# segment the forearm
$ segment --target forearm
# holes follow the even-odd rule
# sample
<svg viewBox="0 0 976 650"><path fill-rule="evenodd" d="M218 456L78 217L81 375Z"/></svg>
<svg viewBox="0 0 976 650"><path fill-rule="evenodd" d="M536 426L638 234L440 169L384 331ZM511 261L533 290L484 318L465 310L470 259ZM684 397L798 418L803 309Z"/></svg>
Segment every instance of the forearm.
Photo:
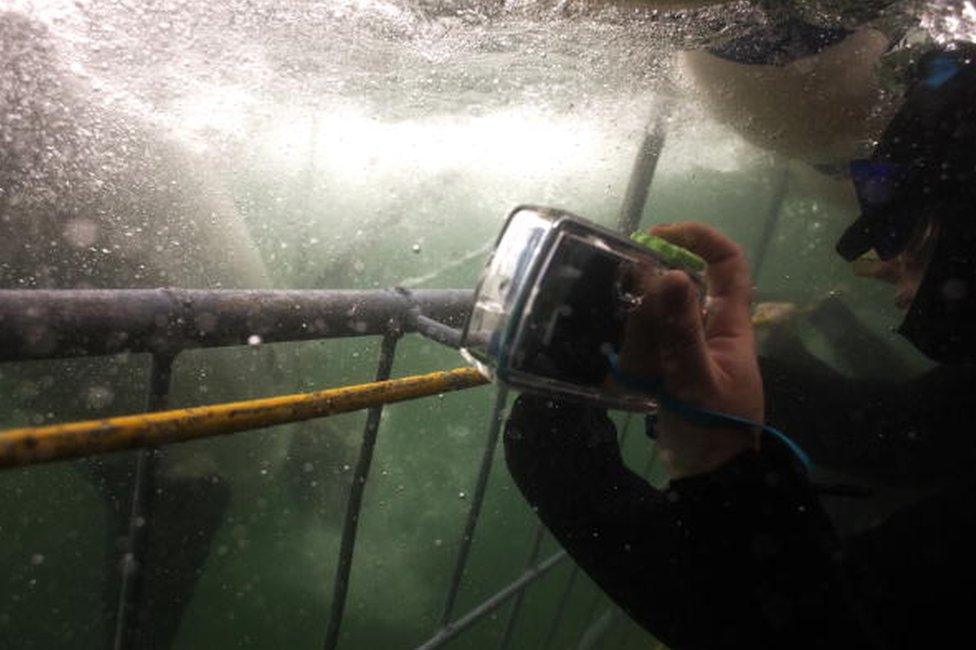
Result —
<svg viewBox="0 0 976 650"><path fill-rule="evenodd" d="M836 647L861 647L859 627L850 615L831 529L803 479L794 473L788 457L773 449L744 454L714 473L673 482L668 490L660 493L624 467L610 421L598 410L525 396L515 406L506 433L506 456L514 479L547 526L585 571L635 620L675 648L762 647L804 647L804 639L833 642Z"/></svg>
<svg viewBox="0 0 976 650"><path fill-rule="evenodd" d="M969 394L976 379L976 371L970 368L938 368L909 381L898 382L849 378L820 363L765 358L760 360L766 394L766 422L787 433L823 467L895 485L923 484L937 478L967 470L976 458L976 444L971 437L959 434L968 429L976 411Z"/></svg>
<svg viewBox="0 0 976 650"><path fill-rule="evenodd" d="M523 394L515 403L505 429L505 449L508 466L514 479L530 504L539 509L540 516L551 528L562 529L579 525L584 514L587 521L608 523L618 521L618 516L629 514L621 508L631 508L643 503L653 504L661 499L661 494L625 466L617 443L615 426L603 410L568 401Z"/></svg>

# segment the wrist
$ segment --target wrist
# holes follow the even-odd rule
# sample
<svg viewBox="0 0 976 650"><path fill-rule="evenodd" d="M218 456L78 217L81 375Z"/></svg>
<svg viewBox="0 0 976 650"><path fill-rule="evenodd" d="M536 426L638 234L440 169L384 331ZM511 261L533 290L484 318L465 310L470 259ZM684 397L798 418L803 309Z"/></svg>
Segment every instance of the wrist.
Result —
<svg viewBox="0 0 976 650"><path fill-rule="evenodd" d="M690 423L681 416L664 408L658 413L657 434L659 457L670 479L682 479L712 472L731 461L744 452L749 450L758 451L760 432L756 429L729 427L708 427Z"/></svg>

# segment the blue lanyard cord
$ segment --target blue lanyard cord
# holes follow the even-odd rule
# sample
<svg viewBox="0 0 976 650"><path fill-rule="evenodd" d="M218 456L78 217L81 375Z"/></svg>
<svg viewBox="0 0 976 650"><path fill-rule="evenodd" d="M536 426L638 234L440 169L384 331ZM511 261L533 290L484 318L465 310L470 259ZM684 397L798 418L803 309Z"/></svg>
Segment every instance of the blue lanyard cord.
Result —
<svg viewBox="0 0 976 650"><path fill-rule="evenodd" d="M678 415L687 421L700 426L714 428L731 427L745 429L757 429L776 438L787 446L808 472L814 467L810 456L794 441L779 429L741 417L702 408L675 398L667 394L663 389L663 382L659 379L652 379L634 376L623 372L619 366L619 357L615 354L608 354L611 374L615 381L628 388L638 390L654 396L660 406Z"/></svg>
<svg viewBox="0 0 976 650"><path fill-rule="evenodd" d="M771 426L762 424L745 418L698 407L676 399L661 391L656 396L660 406L695 424L706 427L730 427L746 429L759 429L764 433L772 435L786 445L808 472L813 468L813 463L810 457L799 445L783 432Z"/></svg>

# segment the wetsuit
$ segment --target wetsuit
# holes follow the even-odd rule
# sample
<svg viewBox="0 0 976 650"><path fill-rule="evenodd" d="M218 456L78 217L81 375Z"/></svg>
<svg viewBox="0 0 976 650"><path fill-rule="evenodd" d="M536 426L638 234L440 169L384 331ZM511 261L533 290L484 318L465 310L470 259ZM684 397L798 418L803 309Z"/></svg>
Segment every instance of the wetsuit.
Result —
<svg viewBox="0 0 976 650"><path fill-rule="evenodd" d="M807 355L779 356L762 362L769 422L802 443L818 464L877 479L926 486L929 494L860 532L841 538L804 472L773 436L765 438L760 452L745 452L710 473L671 482L665 491L654 488L624 465L612 423L600 409L524 394L515 404L505 433L506 459L516 483L550 530L585 571L636 621L673 648L939 648L972 646L970 623L976 601L976 322L976 221L972 207L976 202L976 50L968 43L926 55L917 63L918 78L869 161L874 175L857 183L863 213L838 243L838 251L850 261L873 247L885 260L903 251L922 218L940 226L932 256L900 332L922 352L944 365L910 380L847 379Z"/></svg>
<svg viewBox="0 0 976 650"><path fill-rule="evenodd" d="M505 432L506 459L516 483L552 533L607 594L638 623L673 648L911 648L945 647L940 639L967 632L968 618L960 613L972 603L976 579L976 561L969 561L976 538L976 478L963 478L867 532L846 540L839 539L804 473L786 450L769 438L760 453L747 452L712 473L671 482L667 490L657 490L623 465L613 424L599 408L524 394L515 404Z"/></svg>

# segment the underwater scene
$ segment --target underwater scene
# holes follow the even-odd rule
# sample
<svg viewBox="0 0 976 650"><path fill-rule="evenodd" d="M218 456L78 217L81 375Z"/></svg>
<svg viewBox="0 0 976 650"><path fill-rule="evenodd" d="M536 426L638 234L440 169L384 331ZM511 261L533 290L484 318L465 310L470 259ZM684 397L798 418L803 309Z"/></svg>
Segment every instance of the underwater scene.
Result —
<svg viewBox="0 0 976 650"><path fill-rule="evenodd" d="M301 416L196 434L147 423L118 447L106 439L110 417L298 394L472 367L456 340L499 234L516 205L549 206L620 234L688 220L707 223L741 246L752 273L752 318L765 392L765 419L810 454L830 528L842 541L872 531L964 473L976 455L970 443L930 433L971 426L973 305L970 301L972 221L929 216L972 210L975 195L947 199L976 169L971 153L946 153L922 191L899 194L926 166L891 167L906 136L895 134L917 92L969 92L969 46L976 37L976 5L969 1L445 0L152 0L0 0L0 430L0 648L503 648L781 647L744 634L721 643L685 633L708 619L707 601L674 626L595 566L617 565L630 545L576 544L581 534L600 540L606 529L561 534L519 474L506 425L518 392L468 370L409 399L385 397L322 417ZM639 410L610 410L625 468L667 495L670 457ZM86 440L37 442L49 424L98 421ZM971 149L973 114L958 111L953 137ZM651 570L637 591L685 591ZM644 516L622 507L620 527ZM928 388L939 398L911 410Z"/></svg>

